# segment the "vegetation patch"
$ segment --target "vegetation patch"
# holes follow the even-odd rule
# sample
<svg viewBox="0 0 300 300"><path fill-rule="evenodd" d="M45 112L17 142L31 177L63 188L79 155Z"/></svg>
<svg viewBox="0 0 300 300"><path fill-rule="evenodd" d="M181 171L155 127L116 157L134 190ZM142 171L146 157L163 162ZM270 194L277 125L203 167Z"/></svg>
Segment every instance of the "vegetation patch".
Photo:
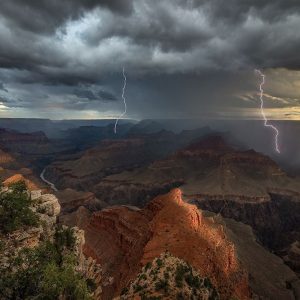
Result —
<svg viewBox="0 0 300 300"><path fill-rule="evenodd" d="M38 226L39 222L38 216L31 208L32 204L33 204L29 194L26 189L25 181L21 181L10 185L9 190L4 192L2 190L0 193L0 232L6 234L25 227Z"/></svg>
<svg viewBox="0 0 300 300"><path fill-rule="evenodd" d="M138 295L142 300L159 299L176 299L180 300L191 299L208 299L210 300L219 299L219 295L208 278L202 278L197 271L192 268L189 264L178 258L171 255L171 254L167 252L162 254L151 263L147 263L137 277L137 279L124 289L120 297L122 300L133 299Z"/></svg>
<svg viewBox="0 0 300 300"><path fill-rule="evenodd" d="M56 299L72 299L85 300L90 299L90 292L94 285L91 281L87 282L80 274L76 272L76 258L73 253L72 244L75 240L73 233L68 229L57 228L53 242L47 241L40 243L40 245L32 249L26 248L22 249L16 257L11 258L6 266L1 265L0 270L1 274L0 281L0 299Z"/></svg>

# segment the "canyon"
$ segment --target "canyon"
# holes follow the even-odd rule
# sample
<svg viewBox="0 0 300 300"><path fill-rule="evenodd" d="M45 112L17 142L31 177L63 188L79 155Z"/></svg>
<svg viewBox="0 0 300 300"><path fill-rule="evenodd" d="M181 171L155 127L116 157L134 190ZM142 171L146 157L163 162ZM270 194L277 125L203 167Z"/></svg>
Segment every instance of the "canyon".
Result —
<svg viewBox="0 0 300 300"><path fill-rule="evenodd" d="M243 147L228 134L213 133L206 128L175 133L165 130L153 123L125 126L118 137L111 138L107 126L102 135L85 144L83 137L89 128L81 129L75 148L67 141L52 140L40 133L21 133L3 129L0 145L0 174L5 186L23 180L29 190L41 190L43 194L51 193L58 199L60 211L56 222L72 227L77 226L83 231L82 254L90 277L94 276L98 288L94 298L109 300L115 297L127 299L122 291L126 290L137 297L142 295L135 291L140 275L145 273L153 290L145 289L151 295L160 276L150 278L145 268L149 263L154 264L164 252L169 254L173 261L190 266L192 274L209 279L218 296L222 299L233 297L240 299L299 299L300 233L300 179L290 175L283 170L271 159L265 155ZM169 274L171 286L175 281L174 272ZM72 140L76 139L77 131L72 129ZM191 288L185 285L186 294ZM96 273L91 270L96 267Z"/></svg>

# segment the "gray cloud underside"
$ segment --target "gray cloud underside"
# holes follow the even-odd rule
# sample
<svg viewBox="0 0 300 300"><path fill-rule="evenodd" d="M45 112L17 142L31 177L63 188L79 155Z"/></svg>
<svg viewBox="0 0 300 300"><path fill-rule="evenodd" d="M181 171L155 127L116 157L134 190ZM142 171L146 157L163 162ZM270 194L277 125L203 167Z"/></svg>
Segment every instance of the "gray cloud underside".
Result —
<svg viewBox="0 0 300 300"><path fill-rule="evenodd" d="M219 95L214 95L215 82L219 83L220 90L225 96L229 89L232 95L245 85L235 73L256 68L283 68L300 70L300 0L211 0L207 1L159 0L108 0L104 1L88 0L34 0L30 1L12 0L0 2L0 83L1 100L9 105L19 107L42 106L71 108L75 109L96 108L99 102L104 101L115 107L114 100L120 99L120 88L122 84L121 70L124 65L132 84L138 85L128 90L128 95L133 101L135 111L153 109L149 103L158 103L167 110L171 102L162 103L162 99L172 99L171 103L179 109L189 107L182 103L182 98L191 98L193 103L199 100L199 94L205 101L204 106L218 104ZM186 86L187 94L179 97L180 91L174 93L174 84ZM222 104L235 105L237 100L224 97ZM252 81L244 90L251 90L257 82ZM199 82L206 87L199 90ZM252 102L252 108L257 104L248 97ZM58 97L65 97L63 102Z"/></svg>
<svg viewBox="0 0 300 300"><path fill-rule="evenodd" d="M136 1L90 1L61 1L29 1L14 0L0 2L2 18L0 34L1 39L0 52L0 66L4 68L19 68L28 70L36 75L32 80L51 81L64 81L71 84L79 82L95 82L102 74L101 70L114 72L123 65L136 72L190 72L214 69L236 69L250 66L300 68L299 52L300 48L300 4L298 0L254 1L247 0L173 1ZM72 33L72 26L81 21L85 24L76 34ZM64 41L66 37L70 39L68 42Z"/></svg>

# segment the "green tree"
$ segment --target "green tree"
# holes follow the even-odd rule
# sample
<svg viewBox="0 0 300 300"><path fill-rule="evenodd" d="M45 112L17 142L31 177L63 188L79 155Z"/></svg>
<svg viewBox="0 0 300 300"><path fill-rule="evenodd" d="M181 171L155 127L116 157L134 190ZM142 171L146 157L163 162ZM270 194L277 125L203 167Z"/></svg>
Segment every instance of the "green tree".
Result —
<svg viewBox="0 0 300 300"><path fill-rule="evenodd" d="M37 299L50 300L57 299L62 295L65 299L86 300L90 299L90 292L87 281L76 271L76 259L71 248L66 245L59 247L56 245L60 244L55 238L53 242L47 241L43 242L37 247L33 249L26 248L21 250L18 255L10 260L8 266L3 266L0 269L0 299ZM65 234L60 228L58 237Z"/></svg>
<svg viewBox="0 0 300 300"><path fill-rule="evenodd" d="M39 222L37 214L33 212L30 208L32 202L26 190L25 182L19 182L11 185L10 187L11 191L0 193L0 230L4 233L9 233L13 231L17 230L25 226L37 226Z"/></svg>

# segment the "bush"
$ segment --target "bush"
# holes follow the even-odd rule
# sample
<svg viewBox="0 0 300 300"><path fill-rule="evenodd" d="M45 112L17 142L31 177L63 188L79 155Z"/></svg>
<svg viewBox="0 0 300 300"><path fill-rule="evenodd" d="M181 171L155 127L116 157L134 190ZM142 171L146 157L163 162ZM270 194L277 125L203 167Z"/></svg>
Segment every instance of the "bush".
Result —
<svg viewBox="0 0 300 300"><path fill-rule="evenodd" d="M95 281L93 279L89 278L86 280L87 286L90 292L94 292L95 291L97 287Z"/></svg>
<svg viewBox="0 0 300 300"><path fill-rule="evenodd" d="M212 288L213 287L211 282L209 278L204 278L204 286L207 288Z"/></svg>
<svg viewBox="0 0 300 300"><path fill-rule="evenodd" d="M127 294L128 292L128 288L126 287L122 289L121 295Z"/></svg>
<svg viewBox="0 0 300 300"><path fill-rule="evenodd" d="M145 265L145 269L146 271L151 268L152 264L153 263L149 262Z"/></svg>
<svg viewBox="0 0 300 300"><path fill-rule="evenodd" d="M169 278L169 273L168 272L164 272L164 277L167 281Z"/></svg>
<svg viewBox="0 0 300 300"><path fill-rule="evenodd" d="M178 300L184 300L184 296L183 296L182 292L178 292L180 293L177 293L176 298Z"/></svg>
<svg viewBox="0 0 300 300"><path fill-rule="evenodd" d="M28 194L27 195L26 187L24 182L20 182L10 185L11 191L3 193L0 193L0 230L4 233L10 233L21 228L25 226L37 226L39 223L39 219L36 213L33 212L30 208L32 202Z"/></svg>
<svg viewBox="0 0 300 300"><path fill-rule="evenodd" d="M134 286L134 292L138 292L142 290L143 290L144 287L138 284Z"/></svg>
<svg viewBox="0 0 300 300"><path fill-rule="evenodd" d="M71 251L64 247L62 252L62 247L57 247L58 242L56 239L53 243L48 241L43 242L37 247L32 249L26 248L22 249L15 258L12 258L8 266L3 266L0 269L1 274L0 281L0 299L38 299L49 300L61 298L65 299L84 300L90 299L88 282L75 270L76 263L76 259Z"/></svg>
<svg viewBox="0 0 300 300"><path fill-rule="evenodd" d="M156 261L157 266L160 267L163 265L163 262L159 257Z"/></svg>
<svg viewBox="0 0 300 300"><path fill-rule="evenodd" d="M22 180L17 182L16 182L9 185L9 188L13 190L15 192L19 193L23 193L27 191L27 188L24 180Z"/></svg>
<svg viewBox="0 0 300 300"><path fill-rule="evenodd" d="M191 274L190 272L189 274L185 276L185 280L190 287L194 288L199 289L201 285L200 282L200 278L197 276L193 276L192 272Z"/></svg>
<svg viewBox="0 0 300 300"><path fill-rule="evenodd" d="M184 278L184 276L189 270L189 268L187 266L183 265L178 265L176 268L176 273L175 278L176 286L180 288L184 285L183 284L182 282Z"/></svg>
<svg viewBox="0 0 300 300"><path fill-rule="evenodd" d="M143 273L143 275L142 273L139 277L139 281L142 280L146 280L147 279L147 275Z"/></svg>
<svg viewBox="0 0 300 300"><path fill-rule="evenodd" d="M157 291L161 290L165 290L163 291L166 292L168 291L168 287L169 285L167 280L158 280L160 281L156 282L155 286L155 290Z"/></svg>
<svg viewBox="0 0 300 300"><path fill-rule="evenodd" d="M64 228L62 226L58 226L56 230L54 236L55 240L55 244L59 251L61 251L65 248L70 249L68 250L73 250L75 243L76 240L75 239L73 229L68 227Z"/></svg>

